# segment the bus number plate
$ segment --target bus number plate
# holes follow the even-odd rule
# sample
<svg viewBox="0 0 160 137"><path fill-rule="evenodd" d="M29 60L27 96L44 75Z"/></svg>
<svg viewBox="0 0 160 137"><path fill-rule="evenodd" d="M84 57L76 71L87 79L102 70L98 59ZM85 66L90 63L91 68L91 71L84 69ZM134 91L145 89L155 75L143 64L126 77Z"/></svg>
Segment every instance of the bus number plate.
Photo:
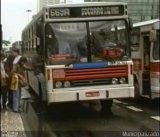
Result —
<svg viewBox="0 0 160 137"><path fill-rule="evenodd" d="M100 96L100 95L99 91L95 91L91 92L86 92L85 96L86 94L86 97L93 97Z"/></svg>

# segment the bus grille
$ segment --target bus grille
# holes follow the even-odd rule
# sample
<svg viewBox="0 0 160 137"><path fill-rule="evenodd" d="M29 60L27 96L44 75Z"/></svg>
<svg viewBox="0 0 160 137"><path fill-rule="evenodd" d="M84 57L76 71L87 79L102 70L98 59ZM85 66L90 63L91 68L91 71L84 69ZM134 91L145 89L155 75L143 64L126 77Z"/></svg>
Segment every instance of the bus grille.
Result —
<svg viewBox="0 0 160 137"><path fill-rule="evenodd" d="M112 80L113 79L95 79L91 80L84 80L76 81L72 81L72 86L81 86L94 85L98 85L107 84L111 84Z"/></svg>
<svg viewBox="0 0 160 137"><path fill-rule="evenodd" d="M102 79L115 78L124 77L128 77L128 66L126 65L122 66L115 66L103 68L93 69L66 69L65 72L65 78L64 80L74 81L81 80L85 80L83 81L89 80L87 81L92 80L96 80L94 81L98 80L101 81Z"/></svg>
<svg viewBox="0 0 160 137"><path fill-rule="evenodd" d="M121 77L128 79L128 66L126 65L123 65L119 66L114 66L103 68L85 69L74 69L68 68L64 70L64 76L60 77L54 77L53 80L54 84L56 81L60 81L62 82L66 81L70 81L72 87L79 86L96 85L103 85L112 84L112 78L123 78ZM55 71L55 69L51 70L54 71Z"/></svg>

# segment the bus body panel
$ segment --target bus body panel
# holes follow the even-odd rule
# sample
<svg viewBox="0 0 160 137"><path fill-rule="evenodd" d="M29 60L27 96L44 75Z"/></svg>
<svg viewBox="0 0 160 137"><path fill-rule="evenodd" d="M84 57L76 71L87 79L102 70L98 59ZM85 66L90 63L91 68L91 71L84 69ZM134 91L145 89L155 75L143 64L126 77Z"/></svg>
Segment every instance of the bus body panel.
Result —
<svg viewBox="0 0 160 137"><path fill-rule="evenodd" d="M133 76L133 75L131 71L133 66L133 65L132 61L128 61L126 62L121 62L121 65L118 65L117 64L117 68L124 64L127 65L127 71L128 83L126 84L116 84L96 85L84 86L74 87L64 88L66 87L60 88L53 88L54 82L55 78L54 80L53 74L55 69L64 69L66 68L62 65L48 66L46 66L46 73L47 85L48 103L59 102L83 101L82 100L88 101L100 99L104 99L123 98L133 98L134 96ZM114 77L118 77L118 74L121 78L122 77L120 73L117 71L112 74L116 76ZM116 66L113 65L113 68L111 66L110 69L111 69L115 68L116 70ZM109 77L111 75L109 75L105 77L109 79L113 79ZM92 83L93 82L90 78L90 83ZM84 70L79 70L79 72L82 72ZM82 77L83 75L84 74L79 75ZM61 78L59 81L60 81L63 79ZM90 72L87 70L89 74L91 71ZM100 71L99 74L100 75L101 75ZM77 78L79 76L78 74ZM90 75L87 76L90 77Z"/></svg>
<svg viewBox="0 0 160 137"><path fill-rule="evenodd" d="M160 46L158 45L154 45L158 42L155 42L159 39L158 37L156 38L152 35L156 35L156 34L159 29L159 19L155 19L153 20L136 23L133 26L133 31L138 29L139 31L140 36L139 37L139 46L138 50L134 51L132 51L132 57L134 64L134 75L135 75L139 85L139 90L140 96L142 96L147 97L152 99L159 98L160 94L160 71L160 60L155 60L153 56L154 56L154 46ZM145 55L146 54L145 50L148 49L148 57L147 61L148 67L146 70L145 68L146 63L145 58L146 60ZM146 46L147 44L144 42L148 41L148 46L147 48ZM151 91L147 91L148 88ZM149 81L147 82L144 81Z"/></svg>

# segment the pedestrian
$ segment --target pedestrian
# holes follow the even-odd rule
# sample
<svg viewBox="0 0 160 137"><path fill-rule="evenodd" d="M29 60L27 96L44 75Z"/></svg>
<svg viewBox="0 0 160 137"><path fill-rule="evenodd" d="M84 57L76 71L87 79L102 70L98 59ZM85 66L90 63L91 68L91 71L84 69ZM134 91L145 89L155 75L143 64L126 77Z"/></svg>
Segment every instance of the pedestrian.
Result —
<svg viewBox="0 0 160 137"><path fill-rule="evenodd" d="M11 83L11 71L13 67L13 61L15 57L13 54L9 54L5 61L4 66L6 74L7 72L8 77L6 79L6 85L8 94L7 101L8 99L7 107L11 109L12 109L12 101L13 103L12 98L12 93L10 89Z"/></svg>
<svg viewBox="0 0 160 137"><path fill-rule="evenodd" d="M34 57L33 55L32 62L32 66L34 70L34 72L37 78L39 83L40 83L40 88L39 93L40 101L42 101L42 103L46 105L47 103L47 98L46 85L44 73L44 61L40 55L41 53L40 47L38 46L36 47L37 53Z"/></svg>
<svg viewBox="0 0 160 137"><path fill-rule="evenodd" d="M13 55L14 53L15 57L13 61L13 67L11 73L11 86L10 88L12 92L13 96L13 110L14 112L18 112L21 111L20 101L21 99L21 89L23 85L22 84L20 81L24 81L24 66L27 61L27 59L26 58L19 55L19 49L15 48L11 50L13 50Z"/></svg>
<svg viewBox="0 0 160 137"><path fill-rule="evenodd" d="M0 92L1 96L0 94L1 97L1 101L2 105L1 106L3 109L7 109L7 105L6 107L7 103L6 105L7 101L7 93L8 95L7 89L6 78L8 78L7 72L6 74L4 67L4 62L3 61L5 58L5 56L3 52L2 51L0 56L1 64L1 92L0 90L1 94Z"/></svg>

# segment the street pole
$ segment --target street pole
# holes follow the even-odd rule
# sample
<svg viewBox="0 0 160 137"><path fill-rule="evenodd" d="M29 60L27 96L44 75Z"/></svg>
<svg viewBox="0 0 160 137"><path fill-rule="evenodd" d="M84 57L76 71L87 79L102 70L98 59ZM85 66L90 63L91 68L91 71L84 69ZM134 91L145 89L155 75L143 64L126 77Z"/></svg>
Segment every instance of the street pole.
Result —
<svg viewBox="0 0 160 137"><path fill-rule="evenodd" d="M28 13L28 24L29 22L29 13L33 11L29 9L25 11Z"/></svg>

